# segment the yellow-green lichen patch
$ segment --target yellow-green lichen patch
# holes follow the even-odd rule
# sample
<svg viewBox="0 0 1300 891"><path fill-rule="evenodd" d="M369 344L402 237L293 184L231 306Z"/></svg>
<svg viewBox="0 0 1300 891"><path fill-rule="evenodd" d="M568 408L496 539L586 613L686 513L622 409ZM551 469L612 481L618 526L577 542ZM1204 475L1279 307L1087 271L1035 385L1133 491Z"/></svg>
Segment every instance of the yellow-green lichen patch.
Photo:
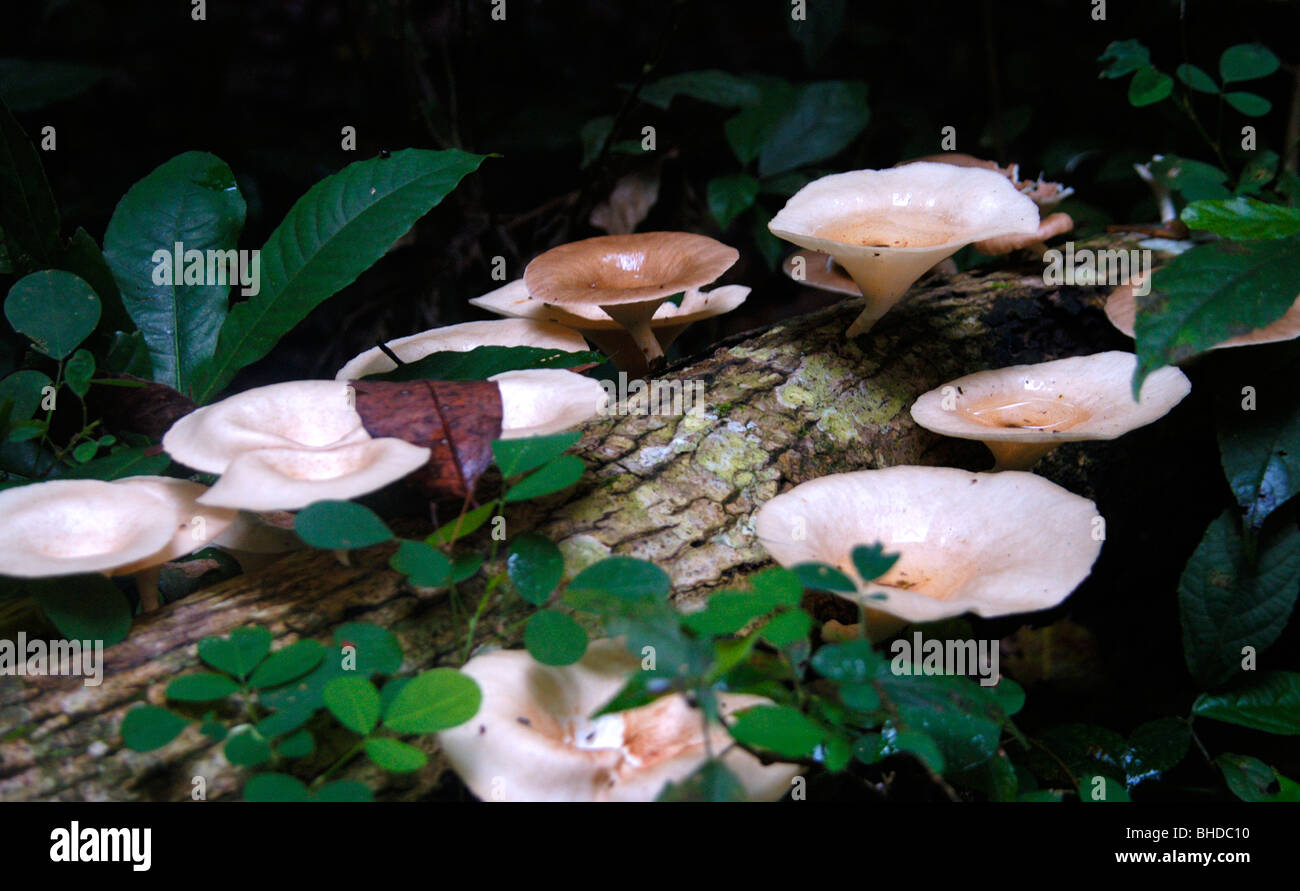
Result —
<svg viewBox="0 0 1300 891"><path fill-rule="evenodd" d="M565 562L565 576L570 579L579 572L609 556L611 549L592 536L581 533L557 543Z"/></svg>

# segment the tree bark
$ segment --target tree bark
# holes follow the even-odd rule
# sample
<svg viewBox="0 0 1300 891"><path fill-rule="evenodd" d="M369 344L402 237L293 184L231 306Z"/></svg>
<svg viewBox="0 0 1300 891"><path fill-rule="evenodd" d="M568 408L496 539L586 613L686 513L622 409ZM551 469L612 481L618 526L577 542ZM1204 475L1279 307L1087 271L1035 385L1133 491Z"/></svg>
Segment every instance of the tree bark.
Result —
<svg viewBox="0 0 1300 891"><path fill-rule="evenodd" d="M576 487L541 503L513 506L507 513L510 536L534 529L560 543L570 574L612 553L652 560L670 572L679 604L700 600L719 587L738 585L768 561L752 530L753 512L781 489L829 473L904 464L952 465L985 470L992 461L979 443L942 439L916 427L907 411L917 395L961 375L983 369L1132 346L1107 323L1100 309L1107 288L1045 287L1040 267L939 279L922 285L869 334L850 342L844 333L861 308L854 300L725 342L707 357L670 368L664 379L702 383L705 404L683 416L613 416L590 423L576 449L590 469ZM0 678L0 799L173 800L190 798L194 777L204 777L208 799L237 796L250 772L228 765L220 748L191 727L165 748L142 754L123 749L118 727L126 710L145 701L161 705L167 680L197 667L197 640L255 623L273 631L277 647L306 636L327 641L332 628L346 621L370 621L395 631L405 648L404 673L459 663L466 646L466 613L478 606L482 580L462 584L456 603L444 592L413 590L387 564L391 546L353 553L350 567L324 552L297 552L259 572L227 581L138 619L128 640L107 651L103 686L87 687L73 678ZM429 737L412 740L434 756L427 767L412 775L390 776L356 758L335 777L363 779L383 798L416 799L461 794ZM521 604L498 588L475 632L473 644L518 645ZM1096 467L1080 448L1066 446L1044 461L1038 472L1089 496ZM307 760L304 776L314 776L347 742L345 731L317 735L318 755Z"/></svg>

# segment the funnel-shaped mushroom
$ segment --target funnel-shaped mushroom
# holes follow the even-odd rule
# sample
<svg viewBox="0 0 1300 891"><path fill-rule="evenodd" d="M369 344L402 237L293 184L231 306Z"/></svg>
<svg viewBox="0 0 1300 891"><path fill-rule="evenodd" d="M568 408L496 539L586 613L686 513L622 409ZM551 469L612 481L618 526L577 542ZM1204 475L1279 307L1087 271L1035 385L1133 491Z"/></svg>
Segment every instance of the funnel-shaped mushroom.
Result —
<svg viewBox="0 0 1300 891"><path fill-rule="evenodd" d="M829 254L854 278L867 304L848 332L851 337L869 330L924 272L968 243L1016 233L1036 233L1039 225L1038 207L1004 176L991 170L922 162L885 170L862 170L826 176L802 188L768 224L772 233L805 248Z"/></svg>
<svg viewBox="0 0 1300 891"><path fill-rule="evenodd" d="M471 322L437 328L387 342L385 346L405 363L414 362L436 352L466 352L482 346L529 347L572 352L587 350L587 344L581 334L576 331L551 322L522 319L499 320ZM347 381L392 371L396 365L380 348L376 347L355 356L337 372L336 380Z"/></svg>
<svg viewBox="0 0 1300 891"><path fill-rule="evenodd" d="M480 799L512 801L654 801L667 783L684 780L707 760L703 715L678 694L662 697L649 705L592 719L591 715L613 698L640 666L618 641L604 640L593 642L580 662L560 668L544 666L522 651L493 651L470 659L461 670L475 680L483 693L479 712L470 722L439 734L439 744L458 775ZM709 729L709 746L740 781L750 799L775 800L785 795L798 768L787 764L762 765L757 758L734 746L724 727L714 724ZM757 696L725 693L718 698L723 716L769 701Z"/></svg>
<svg viewBox="0 0 1300 891"><path fill-rule="evenodd" d="M513 439L558 433L575 427L600 413L608 402L609 394L599 382L579 374L559 369L533 369L500 373L488 379L498 384L502 402L502 439Z"/></svg>
<svg viewBox="0 0 1300 891"><path fill-rule="evenodd" d="M1098 511L1093 503L1035 475L1025 473L979 474L950 468L901 466L825 476L799 485L767 502L756 515L755 530L760 541L777 562L788 567L814 561L836 566L857 584L857 594L849 596L867 608L868 632L891 633L900 622L926 622L970 612L987 617L1041 610L1060 604L1088 575L1102 545L1095 533ZM850 556L855 546L879 542L900 557L888 573L875 582L860 578Z"/></svg>
<svg viewBox="0 0 1300 891"><path fill-rule="evenodd" d="M685 293L714 281L737 261L738 251L706 236L680 232L653 232L637 234L604 236L561 245L538 256L525 269L524 280L527 291L536 300L576 313L582 309L598 308L628 332L649 367L663 362L663 349L650 324L661 305L674 294Z"/></svg>
<svg viewBox="0 0 1300 891"><path fill-rule="evenodd" d="M566 307L552 306L531 297L524 279L519 279L496 290L470 300L471 304L502 316L550 321L577 331L594 344L620 369L633 376L644 374L648 367L645 357L628 331L598 307L575 305ZM662 352L666 352L679 335L691 324L732 311L745 302L751 288L731 284L706 291L687 289L679 305L666 301L659 306L649 324Z"/></svg>
<svg viewBox="0 0 1300 891"><path fill-rule="evenodd" d="M984 441L996 459L995 470L1025 470L1061 443L1076 441L1111 440L1166 416L1191 390L1190 382L1177 368L1167 367L1153 372L1144 382L1139 402L1132 398L1132 382L1137 360L1134 354L1118 351L980 372L957 379L922 395L911 408L912 417L920 426L942 435Z"/></svg>
<svg viewBox="0 0 1300 891"><path fill-rule="evenodd" d="M1267 326L1233 337L1209 348L1215 350L1288 341L1300 337L1300 299L1297 300L1283 317ZM1114 327L1130 338L1135 336L1136 310L1136 300L1134 284L1128 284L1117 287L1108 298L1105 308L1106 315ZM1140 278L1136 284L1141 285Z"/></svg>

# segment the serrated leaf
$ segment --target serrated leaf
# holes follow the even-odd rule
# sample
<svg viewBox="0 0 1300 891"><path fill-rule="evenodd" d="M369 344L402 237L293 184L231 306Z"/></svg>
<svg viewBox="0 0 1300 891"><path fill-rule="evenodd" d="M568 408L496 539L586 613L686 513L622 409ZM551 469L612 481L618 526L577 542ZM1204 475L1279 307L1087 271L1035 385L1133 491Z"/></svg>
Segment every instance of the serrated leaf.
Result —
<svg viewBox="0 0 1300 891"><path fill-rule="evenodd" d="M337 677L325 684L322 693L324 703L334 717L345 727L358 735L365 736L372 732L377 725L381 714L381 701L379 692L369 680L355 676Z"/></svg>
<svg viewBox="0 0 1300 891"><path fill-rule="evenodd" d="M1300 674L1282 671L1270 671L1255 674L1233 689L1219 693L1203 694L1196 700L1192 710L1196 715L1280 735L1300 735Z"/></svg>
<svg viewBox="0 0 1300 891"><path fill-rule="evenodd" d="M232 282L239 275L226 265L218 273L217 264L207 267L209 251L234 252L244 224L246 206L229 165L213 154L191 151L172 158L133 185L119 202L104 234L104 257L112 271L125 308L143 336L151 356L153 379L189 396L200 381L195 372L214 356ZM182 244L181 275L178 281L172 253ZM194 268L201 269L201 283L188 283Z"/></svg>
<svg viewBox="0 0 1300 891"><path fill-rule="evenodd" d="M45 270L32 273L19 280L10 290L4 304L5 315L14 330L26 336L37 350L54 359L64 359L89 336L99 321L101 308L99 298L91 286L74 274L58 270Z"/></svg>
<svg viewBox="0 0 1300 891"><path fill-rule="evenodd" d="M220 333L216 356L201 373L195 401L206 402L227 385L239 369L265 356L277 342L315 307L346 286L379 259L397 239L455 188L462 178L478 168L484 157L456 150L434 151L408 148L385 157L356 162L313 186L291 209L261 250L261 286L260 293L232 309Z"/></svg>

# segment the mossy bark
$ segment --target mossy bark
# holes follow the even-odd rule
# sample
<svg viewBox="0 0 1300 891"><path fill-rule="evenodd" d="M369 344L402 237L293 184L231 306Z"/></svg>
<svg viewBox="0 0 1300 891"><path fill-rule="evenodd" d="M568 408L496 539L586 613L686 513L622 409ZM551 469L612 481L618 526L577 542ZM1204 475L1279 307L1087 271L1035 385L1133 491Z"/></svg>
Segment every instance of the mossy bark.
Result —
<svg viewBox="0 0 1300 891"><path fill-rule="evenodd" d="M1109 327L1100 309L1104 288L1045 287L1036 266L1023 270L959 276L925 283L865 336L850 342L844 333L861 308L852 300L723 344L706 358L671 368L665 378L702 383L704 403L684 416L612 416L590 424L576 449L590 470L570 492L507 512L510 536L535 529L559 542L571 573L611 553L653 560L671 573L679 602L698 600L715 588L738 584L768 561L752 530L754 511L781 489L829 473L909 463L987 468L992 460L979 444L939 438L915 426L907 410L915 397L949 379L981 369L1132 346ZM396 631L407 653L404 672L458 663L466 647L467 616L478 604L482 582L465 583L456 596L412 589L386 565L390 547L356 553L347 567L329 553L296 553L253 575L233 579L138 619L129 639L107 651L104 685L96 688L68 678L0 678L0 799L189 799L196 777L204 777L208 799L236 796L249 773L229 765L216 745L192 727L163 749L139 754L123 749L118 727L125 711L144 701L161 704L166 681L197 666L196 641L253 623L269 627L280 646L304 636L327 640L332 628L346 621L371 621ZM335 775L365 780L387 798L416 799L457 793L431 738L416 741L434 756L426 769L400 778L381 773L359 757ZM523 609L502 587L491 596L472 643L518 644ZM1045 461L1039 471L1089 495L1091 464L1078 449L1063 448ZM345 733L318 733L318 754L305 762L304 777L318 771L346 745Z"/></svg>

